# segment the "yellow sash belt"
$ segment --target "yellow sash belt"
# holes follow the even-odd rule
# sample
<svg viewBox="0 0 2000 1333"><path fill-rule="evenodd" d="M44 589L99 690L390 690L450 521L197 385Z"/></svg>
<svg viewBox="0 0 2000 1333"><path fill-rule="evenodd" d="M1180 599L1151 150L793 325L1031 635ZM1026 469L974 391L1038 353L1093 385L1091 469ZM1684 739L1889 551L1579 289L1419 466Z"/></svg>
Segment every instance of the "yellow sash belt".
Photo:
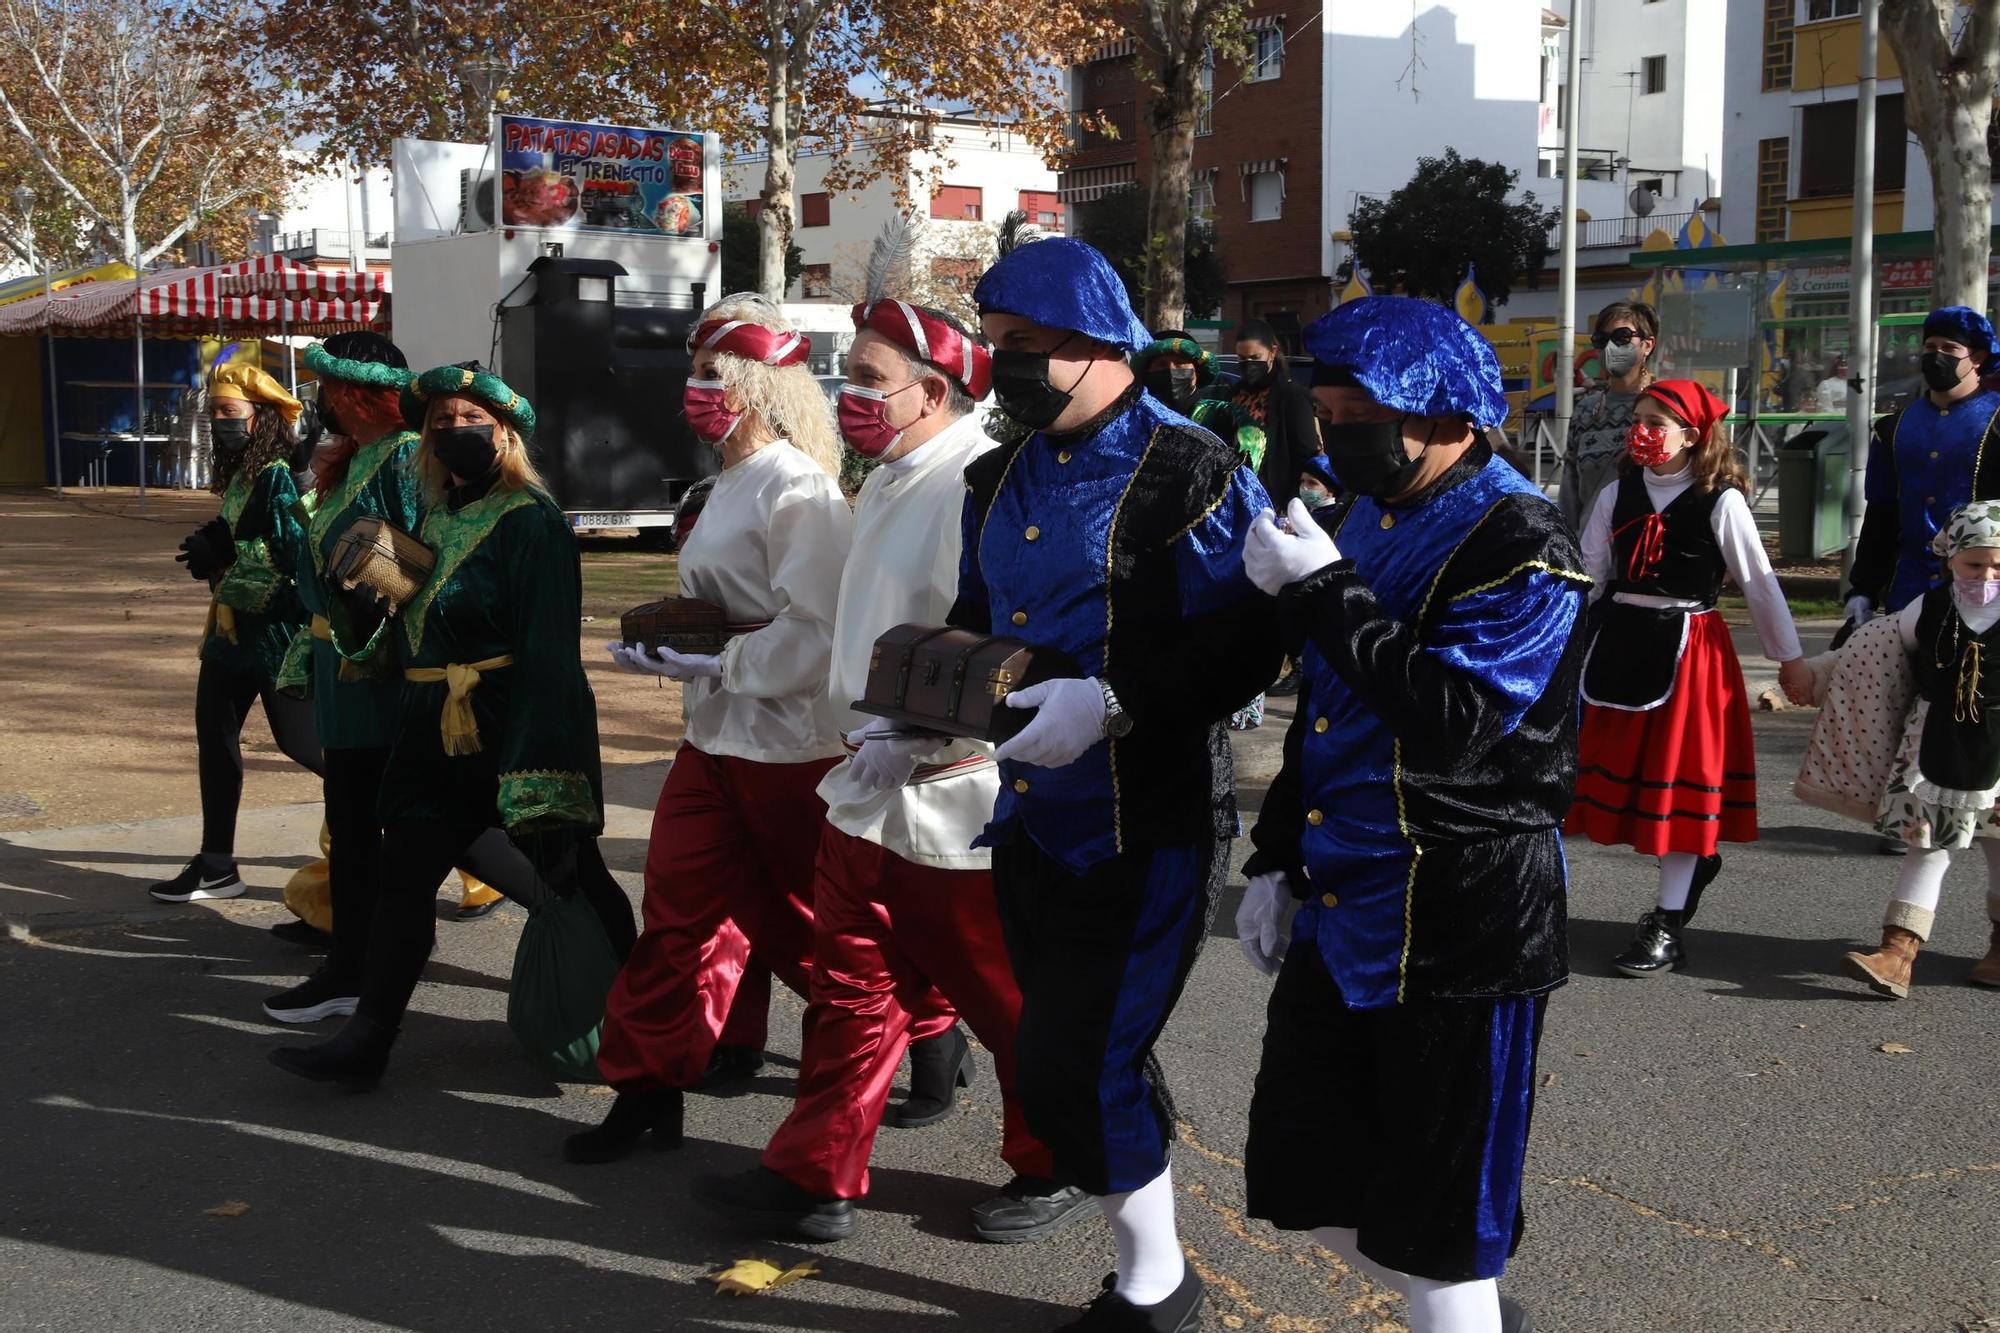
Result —
<svg viewBox="0 0 2000 1333"><path fill-rule="evenodd" d="M233 608L218 601L212 601L210 610L211 614L211 622L216 632L233 645L239 643Z"/></svg>
<svg viewBox="0 0 2000 1333"><path fill-rule="evenodd" d="M515 661L511 654L504 654L470 664L450 664L441 668L406 668L403 675L411 683L447 683L448 694L441 712L440 728L445 754L455 756L477 753L482 747L468 694L479 684L483 672L511 666Z"/></svg>
<svg viewBox="0 0 2000 1333"><path fill-rule="evenodd" d="M328 642L333 641L329 621L325 616L314 614L311 619L310 626L311 636L315 639Z"/></svg>

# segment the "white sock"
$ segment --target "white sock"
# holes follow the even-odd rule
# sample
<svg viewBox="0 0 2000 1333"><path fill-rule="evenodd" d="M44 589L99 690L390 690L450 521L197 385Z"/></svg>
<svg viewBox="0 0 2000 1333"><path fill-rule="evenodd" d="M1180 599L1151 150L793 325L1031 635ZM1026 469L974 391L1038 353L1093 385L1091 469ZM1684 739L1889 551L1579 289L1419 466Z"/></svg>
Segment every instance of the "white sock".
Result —
<svg viewBox="0 0 2000 1333"><path fill-rule="evenodd" d="M1659 886L1658 907L1666 911L1681 911L1685 909L1691 891L1693 878L1700 858L1693 854L1669 852L1659 858Z"/></svg>
<svg viewBox="0 0 2000 1333"><path fill-rule="evenodd" d="M1117 1249L1116 1292L1134 1306L1154 1306L1174 1293L1185 1275L1185 1261L1176 1234L1175 1205L1170 1168L1138 1190L1101 1196L1101 1207L1113 1231Z"/></svg>
<svg viewBox="0 0 2000 1333"><path fill-rule="evenodd" d="M1921 909L1935 911L1940 900L1942 884L1949 863L1950 851L1943 849L1911 849L1907 853L1892 900L1909 904ZM1993 863L1989 859L1989 875Z"/></svg>
<svg viewBox="0 0 2000 1333"><path fill-rule="evenodd" d="M1450 1283L1417 1277L1386 1267L1365 1256L1358 1248L1358 1231L1348 1228L1321 1227L1313 1229L1311 1235L1320 1244L1340 1255L1350 1265L1374 1282L1406 1298L1411 1309L1411 1333L1498 1333L1501 1328L1496 1281L1488 1280Z"/></svg>

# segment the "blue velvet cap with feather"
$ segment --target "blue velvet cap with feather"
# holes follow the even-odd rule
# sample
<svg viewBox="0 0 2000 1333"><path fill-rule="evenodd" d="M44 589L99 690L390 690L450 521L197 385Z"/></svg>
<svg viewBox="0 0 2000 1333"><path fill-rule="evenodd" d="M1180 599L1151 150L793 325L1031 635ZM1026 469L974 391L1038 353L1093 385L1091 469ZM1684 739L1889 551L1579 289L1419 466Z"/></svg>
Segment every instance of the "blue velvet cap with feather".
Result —
<svg viewBox="0 0 2000 1333"><path fill-rule="evenodd" d="M1498 358L1491 344L1456 312L1434 302L1401 296L1370 296L1347 302L1309 324L1303 335L1304 348L1321 368L1349 373L1378 403L1413 415L1444 418L1465 417L1482 427L1500 424L1508 414Z"/></svg>
<svg viewBox="0 0 2000 1333"><path fill-rule="evenodd" d="M981 314L1002 313L1015 315L1045 327L1072 331L1123 350L1130 356L1153 342L1151 333L1133 311L1122 281L1102 253L1082 241L1057 235L1019 246L988 269L975 288L974 299Z"/></svg>

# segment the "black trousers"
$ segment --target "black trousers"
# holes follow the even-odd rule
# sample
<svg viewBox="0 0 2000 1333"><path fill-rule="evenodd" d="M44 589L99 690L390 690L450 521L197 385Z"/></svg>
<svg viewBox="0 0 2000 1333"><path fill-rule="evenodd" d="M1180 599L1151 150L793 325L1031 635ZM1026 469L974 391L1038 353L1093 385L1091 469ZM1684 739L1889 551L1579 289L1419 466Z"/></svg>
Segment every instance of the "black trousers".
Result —
<svg viewBox="0 0 2000 1333"><path fill-rule="evenodd" d="M383 832L381 843L380 891L370 924L359 1012L380 1025L398 1027L432 950L436 921L435 895L438 883L455 866L470 872L515 902L530 906L551 889L525 854L496 826L442 821L396 821ZM594 837L576 843L575 888L594 909L621 964L637 940L637 930L630 901L606 867ZM335 904L335 930L339 932L341 908ZM340 847L336 834L335 865Z"/></svg>
<svg viewBox="0 0 2000 1333"><path fill-rule="evenodd" d="M377 807L389 752L386 748L330 749L324 751L323 806L331 842L329 873L333 936L326 967L338 977L351 981L362 976L379 889L383 852L383 833ZM448 865L432 877L428 891L433 895Z"/></svg>
<svg viewBox="0 0 2000 1333"><path fill-rule="evenodd" d="M1175 1132L1174 1110L1153 1051L1206 937L1228 861L1226 841L1216 839L1121 854L1080 874L1072 873L1019 832L994 852L995 890L1006 947L1023 999L1016 1045L1017 1093L1030 1129L1051 1149L1058 1177L1098 1196L1138 1189L1166 1169Z"/></svg>
<svg viewBox="0 0 2000 1333"><path fill-rule="evenodd" d="M314 774L323 774L322 754L311 703L276 690L257 673L237 670L210 660L201 661L194 700L199 784L203 815L202 853L219 858L233 858L234 839L244 777L240 736L252 703L261 699L267 721L276 744L287 757Z"/></svg>

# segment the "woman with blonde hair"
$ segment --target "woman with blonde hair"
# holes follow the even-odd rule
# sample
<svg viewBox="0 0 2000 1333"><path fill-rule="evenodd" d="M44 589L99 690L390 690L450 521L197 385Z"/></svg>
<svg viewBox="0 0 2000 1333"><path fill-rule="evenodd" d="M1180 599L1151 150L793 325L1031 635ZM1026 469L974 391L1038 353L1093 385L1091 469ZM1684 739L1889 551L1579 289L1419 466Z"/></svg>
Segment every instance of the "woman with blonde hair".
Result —
<svg viewBox="0 0 2000 1333"><path fill-rule="evenodd" d="M752 952L792 989L804 995L812 965L812 885L823 804L815 789L843 753L844 703L828 697L834 611L851 537L851 514L837 483L840 444L826 400L805 365L811 344L763 297L739 293L706 310L689 339L692 366L683 401L689 428L720 455L721 471L679 559L679 593L720 606L731 624L763 623L710 656L607 645L620 666L681 681L685 732L658 799L645 872L644 932L610 994L598 1059L600 1071L618 1095L603 1125L568 1138L564 1154L574 1162L606 1162L625 1155L650 1131L656 1149L680 1146L683 1092L702 1083Z"/></svg>
<svg viewBox="0 0 2000 1333"><path fill-rule="evenodd" d="M424 587L392 617L380 603L372 616L350 596L338 639L363 645L349 656L363 663L385 652L402 663L402 711L382 783L383 839L380 894L373 915L357 1009L339 1034L319 1046L274 1050L272 1062L303 1077L369 1087L378 1079L433 942L435 885L453 865L464 866L517 902L581 893L604 925L607 939L622 958L636 935L629 902L605 869L594 844L603 822L595 701L582 669L576 636L581 614L580 569L574 537L527 454L535 413L504 381L475 364L437 368L412 381L402 394L402 416L423 434L412 463L427 500L420 535L436 562Z"/></svg>

